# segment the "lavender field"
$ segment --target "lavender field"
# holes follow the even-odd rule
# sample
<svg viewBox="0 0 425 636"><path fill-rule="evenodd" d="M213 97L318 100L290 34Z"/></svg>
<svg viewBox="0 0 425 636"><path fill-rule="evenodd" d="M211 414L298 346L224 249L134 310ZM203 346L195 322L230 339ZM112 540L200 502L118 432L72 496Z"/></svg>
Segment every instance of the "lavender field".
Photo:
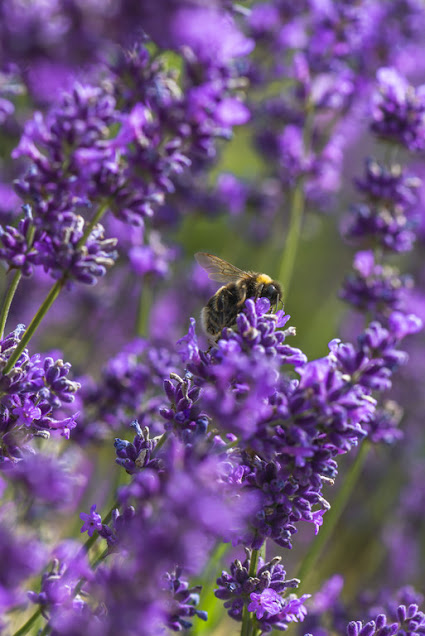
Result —
<svg viewBox="0 0 425 636"><path fill-rule="evenodd" d="M226 0L4 0L0 4L0 594L0 634L7 636L157 636L181 631L190 636L255 636L286 631L292 636L425 636L425 142L425 3L421 0L266 0L257 3Z"/></svg>

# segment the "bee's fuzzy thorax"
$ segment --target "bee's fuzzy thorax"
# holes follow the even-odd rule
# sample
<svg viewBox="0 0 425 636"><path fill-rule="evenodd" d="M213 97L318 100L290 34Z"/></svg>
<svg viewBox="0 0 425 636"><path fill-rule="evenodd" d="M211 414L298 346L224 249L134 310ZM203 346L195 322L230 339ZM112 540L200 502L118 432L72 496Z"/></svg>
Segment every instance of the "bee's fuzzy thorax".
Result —
<svg viewBox="0 0 425 636"><path fill-rule="evenodd" d="M264 284L266 285L272 283L272 278L269 276L265 274L258 274L256 277L256 282L260 284Z"/></svg>

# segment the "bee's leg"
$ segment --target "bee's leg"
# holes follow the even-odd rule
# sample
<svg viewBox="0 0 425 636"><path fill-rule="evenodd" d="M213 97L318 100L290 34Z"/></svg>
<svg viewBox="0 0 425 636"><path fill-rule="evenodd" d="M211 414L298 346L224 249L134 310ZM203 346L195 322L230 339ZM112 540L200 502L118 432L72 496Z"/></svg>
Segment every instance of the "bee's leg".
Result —
<svg viewBox="0 0 425 636"><path fill-rule="evenodd" d="M258 288L257 292L255 296L256 299L260 298L262 295L263 290L264 288L264 284L261 284Z"/></svg>

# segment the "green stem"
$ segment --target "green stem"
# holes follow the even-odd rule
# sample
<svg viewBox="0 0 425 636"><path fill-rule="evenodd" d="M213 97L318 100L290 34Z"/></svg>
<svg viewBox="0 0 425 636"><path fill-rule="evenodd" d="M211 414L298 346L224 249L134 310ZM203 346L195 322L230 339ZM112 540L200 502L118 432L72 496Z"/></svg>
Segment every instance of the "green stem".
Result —
<svg viewBox="0 0 425 636"><path fill-rule="evenodd" d="M3 370L3 375L9 373L32 337L42 320L58 296L66 280L65 276L64 276L55 283L49 292L46 298L33 318L29 326L23 335L21 340L12 354Z"/></svg>
<svg viewBox="0 0 425 636"><path fill-rule="evenodd" d="M325 515L323 526L314 542L313 542L302 563L296 576L302 581L297 591L301 589L305 577L314 570L315 565L323 550L327 542L332 535L337 523L341 516L348 502L352 492L357 483L370 448L369 442L363 442L355 459L349 470L341 487L336 496L331 508Z"/></svg>
<svg viewBox="0 0 425 636"><path fill-rule="evenodd" d="M251 619L252 615L248 610L246 605L244 605L243 610L242 624L241 631L241 636L254 636L255 629ZM249 576L253 578L256 576L258 566L258 562L260 554L260 550L252 550L250 563Z"/></svg>
<svg viewBox="0 0 425 636"><path fill-rule="evenodd" d="M119 502L117 501L116 500L107 514L104 518L102 522L104 523L102 524L108 525L112 518L113 511L117 508L119 508Z"/></svg>
<svg viewBox="0 0 425 636"><path fill-rule="evenodd" d="M77 244L77 249L81 248L85 244L87 239L95 226L100 220L106 211L108 207L108 203L104 202L98 209L92 220L88 223L82 236Z"/></svg>
<svg viewBox="0 0 425 636"><path fill-rule="evenodd" d="M99 565L109 554L109 548L106 548L102 553L91 565L91 569L94 571ZM86 581L86 577L82 577L78 582L73 592L73 597L77 596L80 592L83 586Z"/></svg>
<svg viewBox="0 0 425 636"><path fill-rule="evenodd" d="M41 615L41 608L40 606L37 610L27 621L19 630L14 633L14 636L23 636L27 633L34 623Z"/></svg>
<svg viewBox="0 0 425 636"><path fill-rule="evenodd" d="M10 308L12 302L16 291L22 276L22 272L19 270L17 270L14 275L5 293L1 311L0 316L0 339L4 338L3 337L4 331Z"/></svg>
<svg viewBox="0 0 425 636"><path fill-rule="evenodd" d="M290 223L286 239L280 266L278 279L282 282L285 298L287 298L289 288L293 272L301 231L304 208L304 202L303 181L301 178L295 186L292 197L291 212Z"/></svg>
<svg viewBox="0 0 425 636"><path fill-rule="evenodd" d="M252 551L250 563L249 576L253 578L256 577L258 565L258 561L260 556L260 553L262 548L258 549Z"/></svg>
<svg viewBox="0 0 425 636"><path fill-rule="evenodd" d="M241 632L241 636L251 636L251 628L252 626L250 618L250 613L249 613L246 605L244 605L243 610L242 625Z"/></svg>
<svg viewBox="0 0 425 636"><path fill-rule="evenodd" d="M92 570L96 570L97 568L100 564L109 554L109 550L107 547L98 558L92 563L91 568Z"/></svg>
<svg viewBox="0 0 425 636"><path fill-rule="evenodd" d="M97 532L96 532L90 537L89 537L83 545L80 551L85 551L83 552L88 553L91 548L95 543L97 540L98 536L99 536ZM108 523L105 517L105 519L104 523Z"/></svg>
<svg viewBox="0 0 425 636"><path fill-rule="evenodd" d="M305 206L304 185L304 177L298 179L293 191L291 205L291 213L290 222L282 256L279 273L279 280L282 282L285 296L287 298L295 263L301 232L303 216ZM314 105L312 101L308 99L305 110L305 120L303 132L303 145L305 154L308 155L310 152L314 127Z"/></svg>

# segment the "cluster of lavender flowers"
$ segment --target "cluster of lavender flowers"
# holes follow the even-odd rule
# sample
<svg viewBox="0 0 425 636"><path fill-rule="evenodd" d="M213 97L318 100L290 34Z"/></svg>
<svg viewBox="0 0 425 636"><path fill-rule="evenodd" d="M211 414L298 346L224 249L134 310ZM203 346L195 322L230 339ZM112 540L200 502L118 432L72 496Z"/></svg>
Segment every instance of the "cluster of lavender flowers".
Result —
<svg viewBox="0 0 425 636"><path fill-rule="evenodd" d="M390 253L400 253L412 250L420 220L417 205L417 193L422 181L410 170L394 162L387 165L370 158L366 162L365 176L355 182L358 190L363 194L363 201L351 207L351 218L345 230L345 237L365 249L356 252L353 263L353 272L348 275L341 291L341 297L356 309L365 313L368 318L378 319L393 332L392 318L395 311L397 315L406 315L409 309L409 297L414 283L411 275L401 274L398 268L388 262ZM414 88L393 68L381 68L377 75L377 88L374 95L370 130L394 152L418 151L424 142L425 104L422 87ZM392 420L397 425L397 409L392 401L389 409L384 406L382 412L388 423L390 434Z"/></svg>
<svg viewBox="0 0 425 636"><path fill-rule="evenodd" d="M351 219L345 223L344 234L349 241L365 248L355 254L353 265L354 271L346 278L340 296L369 319L379 319L393 335L398 331L397 321L406 319L410 307L420 307L414 302L413 279L410 275L403 275L389 260L391 254L412 251L421 222L421 213L418 201L422 182L413 169L394 162L396 155L408 162L410 156L405 152L416 153L423 149L424 99L423 85L414 89L395 68L384 67L377 72L377 88L372 101L371 132L386 145L385 160L367 159L364 179L355 179L355 185L364 197L363 201L351 207ZM379 594L362 591L350 608L341 599L342 578L336 576L329 581L314 601L308 627L325 634L329 630L345 631L350 636L385 634L425 633L425 616L418 606L424 598L410 587L402 588L397 592L384 588ZM400 510L393 513L387 529L387 541L391 548L391 557L384 569L395 572L398 582L406 581L405 574L413 575L412 556L418 552L413 528L416 524L418 500L422 489L417 487L418 472L412 447L417 445L420 438L413 423L413 439L407 439L405 455L413 464L409 480L401 494ZM403 409L393 401L384 400L376 411L376 415L369 424L369 436L372 441L391 443L402 438L403 434L398 427ZM363 620L351 620L356 613L361 616ZM410 384L411 399L416 389Z"/></svg>
<svg viewBox="0 0 425 636"><path fill-rule="evenodd" d="M344 156L353 148L364 120L364 103L373 85L377 69L385 64L394 64L403 71L409 72L415 52L410 56L407 52L419 44L420 32L424 25L424 15L419 2L394 2L390 8L379 2L363 2L318 3L307 0L294 5L280 0L269 0L254 4L247 20L250 38L257 43L246 72L252 86L249 103L254 128L250 153L254 152L261 165L261 179L254 169L247 179L239 174L222 173L217 180L214 190L205 196L205 184L198 184L199 200L213 211L230 209L236 223L243 220L240 224L247 239L256 242L269 240L274 228L286 226L287 221L282 212L292 200L295 185L302 182L304 205L313 211L328 211L338 200L344 176Z"/></svg>
<svg viewBox="0 0 425 636"><path fill-rule="evenodd" d="M7 0L0 8L1 55L4 61L0 76L0 132L9 150L0 166L0 256L7 273L0 315L0 554L0 632L17 634L154 636L187 629L195 636L212 633L226 615L241 625L241 636L299 629L299 634L365 636L425 634L422 596L395 578L395 588L366 591L363 580L352 601L341 600L342 575L314 583L311 553L294 565L288 551L330 536L342 507L331 486L351 486L370 444L396 447L403 439L401 421L404 403L392 386L409 361L403 338L417 334L423 325L413 301L414 275L400 274L395 258L413 250L421 232L421 182L418 168L401 166L425 149L425 90L405 79L420 48L425 9L415 0L396 0L390 8L375 0L328 2L271 0L243 7L228 0L161 0L155 4L112 0L105 5L58 0L22 4L21 0ZM380 158L368 158L364 177L354 180L361 197L344 226L344 239L360 247L339 295L365 317L359 330L333 332L326 353L307 355L302 338L292 347L295 327L289 326L290 286L305 211L329 209L339 199L345 175L343 158L355 145L366 118ZM196 268L187 274L185 251L192 253L207 233L225 255L232 242L231 219L240 236L266 245L284 287L285 308L273 311L267 298L248 298L214 342L205 338L194 317L214 290ZM240 162L245 154L262 165L248 182L222 152L234 136ZM405 491L398 517L399 539L414 535L402 522L418 510ZM228 234L210 229L222 212L228 214ZM346 454L354 455L351 472L344 464ZM280 227L288 230L283 256ZM7 322L19 326L3 337ZM20 324L34 309L27 328Z"/></svg>
<svg viewBox="0 0 425 636"><path fill-rule="evenodd" d="M56 279L74 280L93 285L117 259L116 238L105 238L105 229L98 221L108 210L125 223L142 226L168 225L166 219L151 219L164 202L166 195L174 191L182 174L189 167L215 158L217 138L230 138L233 126L245 123L249 118L249 112L238 96L244 80L235 62L239 56L249 53L254 43L239 31L230 15L216 7L196 7L191 12L182 5L169 19L169 34L162 46L180 50L184 71L179 76L161 57L150 54L146 44L138 40L129 51L116 51L103 70L98 68L94 82L88 71L44 113L38 112L26 123L18 145L11 155L16 159L23 158L30 163L27 172L16 180L15 190L26 203L25 217L17 227L7 226L2 230L0 256L11 269L19 269L26 277L32 274L34 266L40 265ZM138 274L152 273L160 277L167 271L168 261L155 234L144 232L141 245L135 245L129 255ZM212 32L220 30L208 52L198 22ZM12 11L4 25L12 30L17 16ZM150 16L140 15L141 25L150 25ZM121 230L123 247L126 248L125 233ZM158 31L152 26L154 39Z"/></svg>

